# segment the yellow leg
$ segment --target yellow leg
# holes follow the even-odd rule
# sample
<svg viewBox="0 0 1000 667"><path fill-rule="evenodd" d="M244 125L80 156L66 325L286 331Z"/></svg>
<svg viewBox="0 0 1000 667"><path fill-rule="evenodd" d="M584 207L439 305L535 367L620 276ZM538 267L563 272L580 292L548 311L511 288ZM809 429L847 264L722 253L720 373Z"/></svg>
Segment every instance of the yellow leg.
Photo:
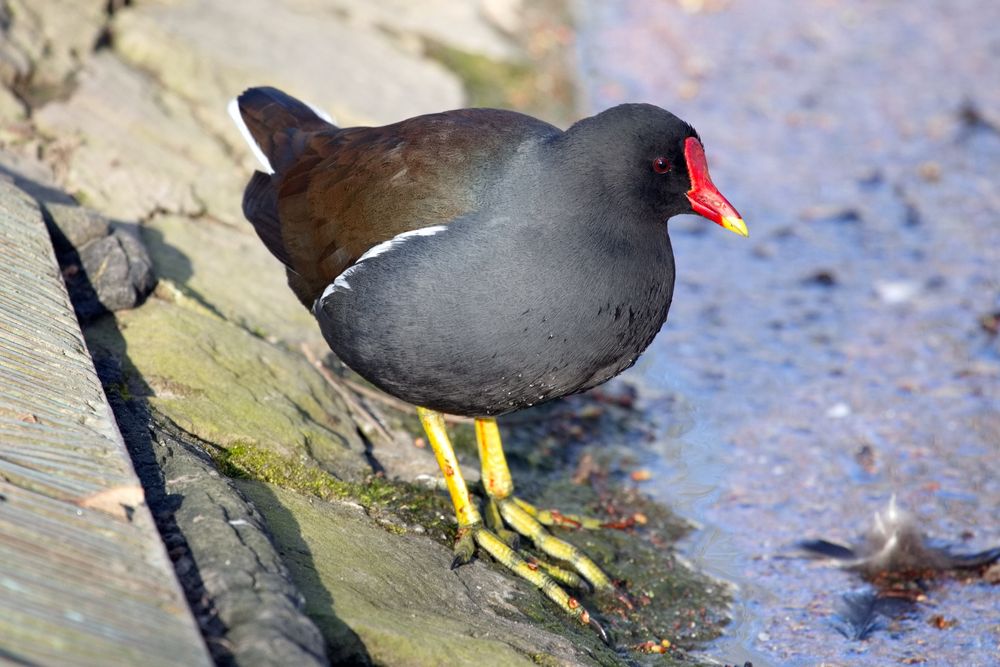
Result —
<svg viewBox="0 0 1000 667"><path fill-rule="evenodd" d="M495 419L475 419L475 427L484 487L491 498L500 499L509 497L513 491L513 483L502 447L498 427Z"/></svg>
<svg viewBox="0 0 1000 667"><path fill-rule="evenodd" d="M610 590L614 587L609 578L592 560L571 544L548 533L538 519L539 511L529 504L512 497L513 484L502 448L502 444L496 420L491 418L476 419L476 433L482 468L483 483L491 502L495 504L505 523L520 535L530 538L541 551L557 559L567 562L597 589ZM572 520L573 525L580 526L582 521ZM556 512L555 516L564 516Z"/></svg>
<svg viewBox="0 0 1000 667"><path fill-rule="evenodd" d="M470 544L476 544L497 561L534 585L568 614L593 627L606 643L608 639L602 627L595 621L576 599L561 588L555 579L540 568L539 564L525 560L492 531L484 526L478 510L472 502L447 433L442 415L434 411L418 407L418 413L438 462L444 474L447 487L455 509L459 527L459 539L456 549L456 560L453 566L471 558ZM501 450L499 454L503 470L507 471Z"/></svg>
<svg viewBox="0 0 1000 667"><path fill-rule="evenodd" d="M441 413L423 408L417 408L418 414L440 467L445 477L446 485L455 509L460 531L482 522L478 509L472 502L453 449L447 434L445 423Z"/></svg>

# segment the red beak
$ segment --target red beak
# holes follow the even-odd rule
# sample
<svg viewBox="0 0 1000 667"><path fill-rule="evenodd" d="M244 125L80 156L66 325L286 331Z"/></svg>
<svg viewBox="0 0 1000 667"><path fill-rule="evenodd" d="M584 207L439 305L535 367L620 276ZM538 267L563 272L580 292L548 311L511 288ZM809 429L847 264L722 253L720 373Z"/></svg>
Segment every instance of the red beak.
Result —
<svg viewBox="0 0 1000 667"><path fill-rule="evenodd" d="M748 230L740 215L718 190L711 180L703 148L698 139L690 137L685 140L685 157L692 186L686 194L694 212L737 234L748 237Z"/></svg>

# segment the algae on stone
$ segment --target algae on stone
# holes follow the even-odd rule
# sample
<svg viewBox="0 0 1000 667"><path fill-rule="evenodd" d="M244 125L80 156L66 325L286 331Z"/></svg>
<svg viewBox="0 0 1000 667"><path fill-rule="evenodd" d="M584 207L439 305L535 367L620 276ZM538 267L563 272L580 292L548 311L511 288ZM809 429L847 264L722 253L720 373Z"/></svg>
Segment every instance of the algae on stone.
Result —
<svg viewBox="0 0 1000 667"><path fill-rule="evenodd" d="M334 649L331 660L357 660L362 648L374 663L397 665L485 664L532 665L547 661L551 664L595 664L595 660L565 638L534 626L510 604L514 598L538 593L479 563L450 571L451 549L419 535L395 535L374 526L360 509L349 505L317 501L260 482L236 481L265 518L297 585L307 598L306 611L323 632Z"/></svg>
<svg viewBox="0 0 1000 667"><path fill-rule="evenodd" d="M423 51L427 56L441 63L461 80L470 106L505 108L533 115L561 126L567 125L578 118L573 60L569 56L572 42L569 11L564 0L547 0L523 5L517 13L517 29L507 31L515 48L504 54L472 47L467 42L445 39L431 32L422 33Z"/></svg>
<svg viewBox="0 0 1000 667"><path fill-rule="evenodd" d="M153 407L182 429L202 439L224 447L238 443L253 442L285 454L304 455L341 477L353 477L370 470L365 460L364 445L343 403L301 355L273 345L218 317L195 308L154 298L137 310L118 313L114 319L105 318L87 330L88 345L106 350L122 361L130 381L129 391L134 395L146 396Z"/></svg>
<svg viewBox="0 0 1000 667"><path fill-rule="evenodd" d="M410 530L431 536L442 543L451 543L455 536L455 522L452 508L443 495L434 490L408 482L388 480L379 475L371 474L359 481L347 481L336 478L307 457L282 454L250 443L238 442L211 454L220 472L232 478L258 481L322 500L343 500L359 503L379 525L391 532L401 534Z"/></svg>

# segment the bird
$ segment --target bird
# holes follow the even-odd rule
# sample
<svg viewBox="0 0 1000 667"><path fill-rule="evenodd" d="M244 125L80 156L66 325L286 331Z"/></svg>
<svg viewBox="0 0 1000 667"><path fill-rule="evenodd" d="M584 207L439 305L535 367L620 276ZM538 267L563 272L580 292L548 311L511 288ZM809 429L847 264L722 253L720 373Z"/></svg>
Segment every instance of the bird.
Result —
<svg viewBox="0 0 1000 667"><path fill-rule="evenodd" d="M339 127L325 113L273 87L253 87L229 102L229 113L261 164L244 190L243 212L264 244L285 267L289 287L314 316L328 345L346 365L383 391L415 407L446 482L458 523L453 568L472 560L477 548L537 587L565 612L608 638L602 627L567 588L615 589L611 579L587 554L547 530L553 525L596 522L541 509L515 495L497 423L500 416L600 385L633 365L667 319L676 271L666 220L693 212L743 237L749 236L744 221L711 180L702 141L692 125L653 104L625 103L580 120L565 130L513 110L470 108L425 114L380 127ZM470 494L445 427L444 414L473 417L486 498L482 513ZM519 535L558 563L542 568L515 549Z"/></svg>

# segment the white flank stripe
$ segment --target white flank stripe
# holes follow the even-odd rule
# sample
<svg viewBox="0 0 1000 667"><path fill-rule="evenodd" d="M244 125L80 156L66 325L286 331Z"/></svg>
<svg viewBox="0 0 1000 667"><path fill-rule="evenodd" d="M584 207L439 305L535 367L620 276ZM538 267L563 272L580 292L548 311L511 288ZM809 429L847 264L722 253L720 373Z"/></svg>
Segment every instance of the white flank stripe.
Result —
<svg viewBox="0 0 1000 667"><path fill-rule="evenodd" d="M410 238L420 236L431 236L445 230L447 226L437 225L406 232L398 235L389 240L376 245L363 254L355 263L344 271L326 288L321 296L314 304L314 311L335 291L347 292L351 289L347 278L361 266L363 262L386 252Z"/></svg>
<svg viewBox="0 0 1000 667"><path fill-rule="evenodd" d="M445 230L447 226L441 225L428 227L409 231L398 235L389 240L376 245L371 248L360 257L355 265L384 253L409 238L420 236L431 236Z"/></svg>
<svg viewBox="0 0 1000 667"><path fill-rule="evenodd" d="M268 159L255 140L249 130L239 110L238 100L234 97L227 106L228 113L234 121L244 139L250 147L254 155L262 165L264 171L269 174L273 174L274 171Z"/></svg>
<svg viewBox="0 0 1000 667"><path fill-rule="evenodd" d="M353 267L350 267L336 278L334 282L327 287L322 296L323 300L335 290L346 291L350 290L350 285L347 279L347 275Z"/></svg>

